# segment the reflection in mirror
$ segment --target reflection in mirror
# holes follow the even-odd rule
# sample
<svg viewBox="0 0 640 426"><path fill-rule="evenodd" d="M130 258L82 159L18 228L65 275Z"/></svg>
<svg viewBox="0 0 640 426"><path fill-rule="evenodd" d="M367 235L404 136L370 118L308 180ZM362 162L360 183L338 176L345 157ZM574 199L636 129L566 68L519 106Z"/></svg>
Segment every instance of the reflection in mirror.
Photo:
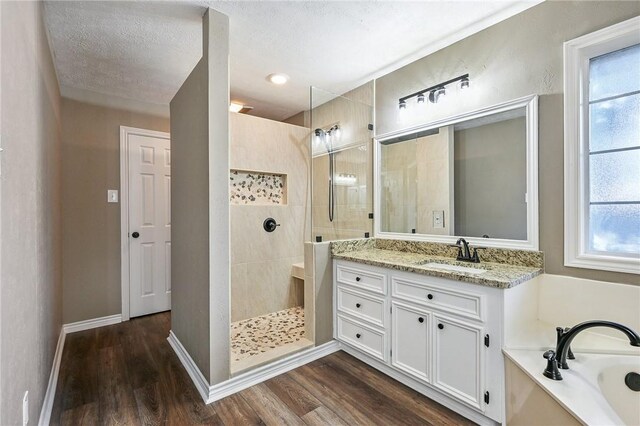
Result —
<svg viewBox="0 0 640 426"><path fill-rule="evenodd" d="M528 104L520 102L515 108L497 108L495 113L469 114L465 119L445 121L438 127L426 126L413 132L379 139L379 191L380 233L417 234L440 237L454 236L527 242L529 237L527 194L528 190L528 117L536 114L528 114Z"/></svg>

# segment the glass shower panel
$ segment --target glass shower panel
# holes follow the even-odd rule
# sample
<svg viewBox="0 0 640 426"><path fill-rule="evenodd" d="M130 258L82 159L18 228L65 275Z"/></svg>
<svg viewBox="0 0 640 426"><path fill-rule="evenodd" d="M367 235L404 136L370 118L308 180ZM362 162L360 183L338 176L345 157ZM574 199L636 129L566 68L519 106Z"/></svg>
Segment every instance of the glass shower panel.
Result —
<svg viewBox="0 0 640 426"><path fill-rule="evenodd" d="M311 111L310 115L311 129L312 177L312 239L326 241L354 238L362 238L371 235L373 222L372 215L373 166L372 143L373 94L371 85L365 85L345 95L339 96L315 87L311 88Z"/></svg>

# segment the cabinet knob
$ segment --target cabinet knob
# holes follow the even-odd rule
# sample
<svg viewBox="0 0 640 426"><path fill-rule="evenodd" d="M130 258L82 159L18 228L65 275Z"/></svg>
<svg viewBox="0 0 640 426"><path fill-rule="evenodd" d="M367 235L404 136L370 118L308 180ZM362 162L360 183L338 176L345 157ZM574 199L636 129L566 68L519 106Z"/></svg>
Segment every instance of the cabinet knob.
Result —
<svg viewBox="0 0 640 426"><path fill-rule="evenodd" d="M424 321L424 318L423 317L419 317L418 321L421 323L425 322Z"/></svg>
<svg viewBox="0 0 640 426"><path fill-rule="evenodd" d="M130 235L134 238L139 238L140 235L139 232L134 232Z"/></svg>
<svg viewBox="0 0 640 426"><path fill-rule="evenodd" d="M356 334L356 338L360 339L361 335L362 334L357 333L359 334Z"/></svg>
<svg viewBox="0 0 640 426"><path fill-rule="evenodd" d="M360 277L356 277L355 279L358 283L361 279Z"/></svg>
<svg viewBox="0 0 640 426"><path fill-rule="evenodd" d="M360 308L361 306L361 304L360 303L356 303L356 308Z"/></svg>
<svg viewBox="0 0 640 426"><path fill-rule="evenodd" d="M433 294L428 294L427 297L430 301L431 300L434 298Z"/></svg>
<svg viewBox="0 0 640 426"><path fill-rule="evenodd" d="M441 331L444 327L444 326L441 322L439 325L438 323L438 327Z"/></svg>

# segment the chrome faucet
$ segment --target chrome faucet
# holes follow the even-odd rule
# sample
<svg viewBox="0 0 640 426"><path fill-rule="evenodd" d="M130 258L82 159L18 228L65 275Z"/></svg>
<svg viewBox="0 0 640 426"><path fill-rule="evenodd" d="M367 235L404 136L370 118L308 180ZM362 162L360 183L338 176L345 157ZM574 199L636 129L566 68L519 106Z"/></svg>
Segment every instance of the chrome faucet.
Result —
<svg viewBox="0 0 640 426"><path fill-rule="evenodd" d="M609 321L595 320L581 323L561 333L558 333L559 337L555 351L551 350L544 352L543 357L548 360L546 369L544 370L543 375L554 380L562 380L561 374L558 368L564 369L568 369L567 358L572 340L581 332L589 328L598 327L606 327L619 330L627 336L632 346L640 347L640 337L637 333L627 326Z"/></svg>
<svg viewBox="0 0 640 426"><path fill-rule="evenodd" d="M459 238L456 243L457 244L450 246L458 248L458 252L456 260L461 261L465 261L475 263L481 263L478 255L478 250L483 248L481 247L473 247L473 255L471 254L470 247L467 241L463 238Z"/></svg>

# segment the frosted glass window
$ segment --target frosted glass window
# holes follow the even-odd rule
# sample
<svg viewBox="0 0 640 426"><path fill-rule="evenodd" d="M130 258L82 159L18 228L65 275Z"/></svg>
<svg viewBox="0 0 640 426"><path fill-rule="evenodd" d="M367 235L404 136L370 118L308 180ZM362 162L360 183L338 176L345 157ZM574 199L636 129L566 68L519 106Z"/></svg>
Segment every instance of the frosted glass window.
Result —
<svg viewBox="0 0 640 426"><path fill-rule="evenodd" d="M590 152L597 151L640 146L640 93L635 95L627 96L602 102L597 102L590 105Z"/></svg>
<svg viewBox="0 0 640 426"><path fill-rule="evenodd" d="M589 247L590 251L623 254L640 254L640 45L635 45L590 59L589 76L589 97L588 176L589 212L588 210Z"/></svg>
<svg viewBox="0 0 640 426"><path fill-rule="evenodd" d="M609 153L596 154L590 155L590 202L619 202L636 201L640 202L640 148L639 150L621 151Z"/></svg>
<svg viewBox="0 0 640 426"><path fill-rule="evenodd" d="M594 205L590 206L589 237L590 250L601 252L608 252L632 254L640 252L640 204L631 204L627 205Z"/></svg>
<svg viewBox="0 0 640 426"><path fill-rule="evenodd" d="M589 100L593 101L618 95L622 93L628 93L640 90L640 44L596 57L590 60L590 72Z"/></svg>

